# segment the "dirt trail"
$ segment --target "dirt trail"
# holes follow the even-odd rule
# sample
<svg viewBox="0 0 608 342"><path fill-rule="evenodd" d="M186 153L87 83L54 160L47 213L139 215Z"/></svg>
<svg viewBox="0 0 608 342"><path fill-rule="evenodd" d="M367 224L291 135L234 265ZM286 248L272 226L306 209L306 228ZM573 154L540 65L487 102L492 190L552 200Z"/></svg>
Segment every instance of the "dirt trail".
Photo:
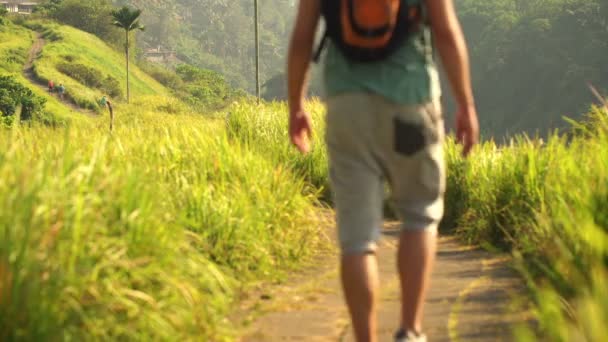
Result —
<svg viewBox="0 0 608 342"><path fill-rule="evenodd" d="M36 39L30 50L25 64L23 68L23 76L27 79L33 84L45 91L48 91L47 85L40 82L37 78L34 73L33 66L34 62L40 55L45 45L45 41L40 34L37 34ZM81 108L67 97L64 99L57 98L63 104L71 109L76 112L83 113L90 116L95 116L92 111L85 110Z"/></svg>
<svg viewBox="0 0 608 342"><path fill-rule="evenodd" d="M464 246L451 237L441 237L436 267L433 276L432 286L425 309L425 330L431 342L448 341L512 341L511 325L527 320L524 314L509 310L512 296L522 289L521 281L507 265L508 259L479 250ZM300 273L286 285L270 289L261 297L269 299L261 302L259 298L251 298L247 309L256 314L240 341L354 341L347 313L344 304L338 279L337 258L334 250L331 256L325 256L326 265ZM398 230L394 224L386 224L378 253L382 288L379 316L379 328L380 342L393 341L392 337L399 320L399 292L395 258Z"/></svg>

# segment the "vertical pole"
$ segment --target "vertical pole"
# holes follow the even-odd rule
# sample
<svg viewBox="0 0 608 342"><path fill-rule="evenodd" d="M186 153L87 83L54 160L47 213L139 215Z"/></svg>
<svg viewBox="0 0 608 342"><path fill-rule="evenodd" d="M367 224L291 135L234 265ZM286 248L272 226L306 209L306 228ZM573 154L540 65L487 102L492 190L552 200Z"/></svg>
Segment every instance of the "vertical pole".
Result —
<svg viewBox="0 0 608 342"><path fill-rule="evenodd" d="M107 101L107 105L110 115L110 132L114 131L113 130L114 120L114 116L113 109L112 105L110 101Z"/></svg>
<svg viewBox="0 0 608 342"><path fill-rule="evenodd" d="M129 75L129 30L125 30L126 32L126 45L125 49L126 57L126 67L127 93L127 103L131 102L130 101L130 94Z"/></svg>
<svg viewBox="0 0 608 342"><path fill-rule="evenodd" d="M259 61L259 29L258 6L258 0L254 0L254 10L255 32L255 61L256 83L256 91L257 103L260 104L260 84Z"/></svg>

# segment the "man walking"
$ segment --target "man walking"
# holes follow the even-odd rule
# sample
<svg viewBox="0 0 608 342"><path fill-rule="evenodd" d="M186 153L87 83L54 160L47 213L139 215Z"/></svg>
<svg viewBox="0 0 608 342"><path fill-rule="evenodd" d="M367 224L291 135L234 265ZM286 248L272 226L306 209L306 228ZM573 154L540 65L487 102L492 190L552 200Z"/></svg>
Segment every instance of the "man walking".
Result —
<svg viewBox="0 0 608 342"><path fill-rule="evenodd" d="M401 321L395 337L395 341L427 341L422 329L422 310L436 251L437 226L443 215L443 200L445 185L445 171L443 151L443 120L439 101L440 90L436 67L433 61L433 42L440 55L458 105L456 128L457 139L463 144L463 152L466 156L478 141L478 121L470 81L468 53L452 0L301 0L289 51L288 74L290 119L289 132L292 143L304 154L310 150L311 119L303 107L309 65L313 54L314 37L320 17L324 17L330 42L324 63L327 110L326 142L329 154L330 178L334 195L341 252L341 281L358 342L376 341L376 314L378 295L378 270L375 252L382 224L383 182L388 180L395 209L403 221L397 257L402 291Z"/></svg>
<svg viewBox="0 0 608 342"><path fill-rule="evenodd" d="M60 84L58 87L58 92L61 100L64 100L64 98L66 90L65 86L61 83Z"/></svg>

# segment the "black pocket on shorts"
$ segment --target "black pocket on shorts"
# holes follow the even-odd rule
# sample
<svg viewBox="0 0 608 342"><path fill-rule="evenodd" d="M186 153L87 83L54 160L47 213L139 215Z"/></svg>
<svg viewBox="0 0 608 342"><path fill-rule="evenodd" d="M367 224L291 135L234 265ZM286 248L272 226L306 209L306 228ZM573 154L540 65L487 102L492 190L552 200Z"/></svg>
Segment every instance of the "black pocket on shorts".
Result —
<svg viewBox="0 0 608 342"><path fill-rule="evenodd" d="M406 156L411 156L420 151L425 147L426 140L424 126L406 122L404 122L397 118L393 118L394 132L394 147L396 152Z"/></svg>

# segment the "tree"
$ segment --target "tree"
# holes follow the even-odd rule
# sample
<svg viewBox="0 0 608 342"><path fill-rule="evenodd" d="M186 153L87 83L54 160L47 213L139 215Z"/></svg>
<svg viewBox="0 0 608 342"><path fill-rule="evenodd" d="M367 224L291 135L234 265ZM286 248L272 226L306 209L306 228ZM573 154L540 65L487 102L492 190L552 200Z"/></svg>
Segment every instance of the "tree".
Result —
<svg viewBox="0 0 608 342"><path fill-rule="evenodd" d="M210 69L223 74L231 85L255 93L255 75L252 71L255 67L255 47L253 39L254 0L112 0L115 5L129 5L143 10L141 21L147 25L146 33L137 38L141 48L162 45L176 51L178 58L182 61L204 69ZM287 45L296 9L296 0L259 0L260 80L262 84L273 76L283 71ZM160 27L163 16L168 20L167 26L169 30L164 34ZM170 43L163 42L166 38Z"/></svg>
<svg viewBox="0 0 608 342"><path fill-rule="evenodd" d="M129 35L131 31L138 30L144 31L144 26L140 24L139 19L142 11L138 9L131 10L128 6L124 6L118 10L112 11L112 16L114 20L112 24L125 30L125 46L126 60L127 82L127 104L130 99L129 76Z"/></svg>
<svg viewBox="0 0 608 342"><path fill-rule="evenodd" d="M89 0L85 1L79 0L49 0L36 7L35 10L39 15L49 17L63 23L93 34L101 38L107 43L116 47L122 47L123 40L121 32L118 28L112 26L112 18L111 14L114 9L111 0Z"/></svg>

